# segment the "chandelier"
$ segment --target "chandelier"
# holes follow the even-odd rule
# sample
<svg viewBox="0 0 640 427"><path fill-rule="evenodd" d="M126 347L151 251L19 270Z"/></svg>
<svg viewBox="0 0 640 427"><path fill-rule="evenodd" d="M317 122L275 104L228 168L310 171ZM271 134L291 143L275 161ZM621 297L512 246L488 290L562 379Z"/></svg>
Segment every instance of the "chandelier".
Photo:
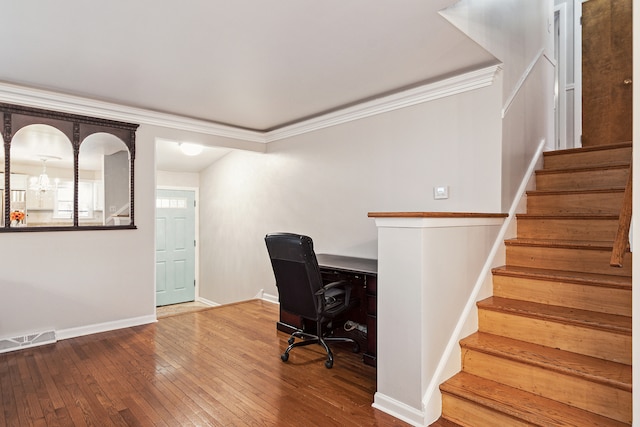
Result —
<svg viewBox="0 0 640 427"><path fill-rule="evenodd" d="M47 192L50 188L50 181L49 177L46 172L46 162L48 159L42 157L42 170L41 174L37 177L34 176L30 178L29 189L35 191L39 193L43 193Z"/></svg>

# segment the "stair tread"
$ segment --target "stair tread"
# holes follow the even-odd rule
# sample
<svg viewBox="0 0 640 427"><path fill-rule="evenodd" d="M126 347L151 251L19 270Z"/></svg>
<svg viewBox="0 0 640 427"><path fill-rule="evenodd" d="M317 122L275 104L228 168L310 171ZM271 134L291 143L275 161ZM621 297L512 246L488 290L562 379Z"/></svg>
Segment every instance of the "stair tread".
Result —
<svg viewBox="0 0 640 427"><path fill-rule="evenodd" d="M488 354L525 363L563 374L579 377L627 391L632 392L632 369L630 365L615 362L527 342L482 332L477 332L462 340L460 344L462 348L468 348Z"/></svg>
<svg viewBox="0 0 640 427"><path fill-rule="evenodd" d="M586 147L581 147L565 149L561 150L547 151L543 152L543 156L546 157L558 156L575 153L580 153L597 151L601 151L613 149L624 148L632 148L632 141L627 141L611 144L605 144Z"/></svg>
<svg viewBox="0 0 640 427"><path fill-rule="evenodd" d="M627 335L631 335L631 317L558 306L536 303L520 300L510 299L498 297L490 297L477 303L478 307L483 309L513 314L526 317L537 318L545 320L595 329L603 330Z"/></svg>
<svg viewBox="0 0 640 427"><path fill-rule="evenodd" d="M627 162L615 162L609 165L593 166L586 167L584 166L572 167L568 167L548 168L536 170L535 173L538 175L556 174L582 172L587 172L607 170L616 169L628 169L630 165L631 161Z"/></svg>
<svg viewBox="0 0 640 427"><path fill-rule="evenodd" d="M440 386L441 391L478 404L503 413L536 426L584 426L588 425L599 426L627 426L627 424L568 405L507 386L497 382L489 380L464 372L459 372Z"/></svg>
<svg viewBox="0 0 640 427"><path fill-rule="evenodd" d="M509 266L503 266L492 269L493 275L501 275L517 277L522 277L574 283L625 289L631 290L632 278L627 276L620 276L581 272L574 272L558 270L539 269L527 267Z"/></svg>
<svg viewBox="0 0 640 427"><path fill-rule="evenodd" d="M624 187L610 187L612 188L596 189L584 189L562 190L530 190L526 192L527 196L540 196L563 195L569 195L573 194L580 195L590 194L617 193L624 193Z"/></svg>
<svg viewBox="0 0 640 427"><path fill-rule="evenodd" d="M519 219L554 219L569 220L567 219L576 220L619 220L619 215L606 214L590 213L562 213L540 214L536 214L520 213L515 215Z"/></svg>
<svg viewBox="0 0 640 427"><path fill-rule="evenodd" d="M523 238L505 239L505 245L518 246L533 246L546 247L567 248L599 250L604 250L611 251L613 247L613 241L594 241L568 240Z"/></svg>

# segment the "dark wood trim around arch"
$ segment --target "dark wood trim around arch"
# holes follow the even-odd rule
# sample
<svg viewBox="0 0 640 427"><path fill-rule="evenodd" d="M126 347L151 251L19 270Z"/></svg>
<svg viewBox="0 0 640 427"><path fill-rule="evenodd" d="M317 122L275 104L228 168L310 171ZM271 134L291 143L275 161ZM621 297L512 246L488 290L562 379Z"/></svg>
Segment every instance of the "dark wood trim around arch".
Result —
<svg viewBox="0 0 640 427"><path fill-rule="evenodd" d="M66 231L72 230L135 229L134 212L134 188L135 134L139 125L135 124L74 114L10 104L0 103L0 113L3 117L3 135L5 160L4 179L4 186L6 190L4 196L4 227L0 227L0 232ZM16 132L25 127L34 124L46 124L59 130L67 136L73 146L74 182L74 217L72 226L20 227L10 227L10 204L11 142ZM129 175L130 189L130 224L113 226L80 226L78 220L78 182L79 176L78 165L80 146L87 137L96 133L105 133L113 135L120 139L127 147L130 155Z"/></svg>

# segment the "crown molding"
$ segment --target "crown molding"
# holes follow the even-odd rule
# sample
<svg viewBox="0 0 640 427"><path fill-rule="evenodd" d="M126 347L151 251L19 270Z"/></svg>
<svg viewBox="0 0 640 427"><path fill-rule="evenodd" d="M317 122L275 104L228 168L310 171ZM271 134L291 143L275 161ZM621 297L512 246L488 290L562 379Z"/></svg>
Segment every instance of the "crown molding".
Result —
<svg viewBox="0 0 640 427"><path fill-rule="evenodd" d="M380 114L415 105L454 95L492 85L499 68L499 64L486 68L470 72L421 86L369 101L350 107L265 133L266 143L321 129Z"/></svg>
<svg viewBox="0 0 640 427"><path fill-rule="evenodd" d="M15 104L81 115L88 115L112 120L151 125L253 142L267 143L364 118L477 89L491 85L500 67L497 65L470 72L376 99L267 132L253 131L191 118L112 103L36 89L0 82L0 102Z"/></svg>
<svg viewBox="0 0 640 427"><path fill-rule="evenodd" d="M264 133L242 129L191 118L112 103L36 89L0 82L0 102L22 105L74 114L94 116L112 120L151 125L236 139L247 141L265 143Z"/></svg>

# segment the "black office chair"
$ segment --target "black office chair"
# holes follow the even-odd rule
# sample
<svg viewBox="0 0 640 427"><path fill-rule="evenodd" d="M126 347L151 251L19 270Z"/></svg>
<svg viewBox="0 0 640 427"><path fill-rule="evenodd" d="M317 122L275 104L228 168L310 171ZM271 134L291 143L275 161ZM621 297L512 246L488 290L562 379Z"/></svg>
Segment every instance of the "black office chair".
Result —
<svg viewBox="0 0 640 427"><path fill-rule="evenodd" d="M265 240L276 280L281 308L290 313L315 322L316 331L308 331L299 329L292 333L288 341L289 345L281 357L283 363L288 360L290 351L295 347L308 345L317 343L326 349L327 357L325 364L326 368L333 368L333 353L326 342L348 342L354 344L354 352L359 352L359 344L350 338L324 336L332 333L332 330L324 331L323 327L337 317L358 304L357 300L351 297L351 285L346 281L334 282L324 285L313 247L313 243L311 237L290 233L271 233L266 235ZM296 337L303 340L295 342Z"/></svg>

